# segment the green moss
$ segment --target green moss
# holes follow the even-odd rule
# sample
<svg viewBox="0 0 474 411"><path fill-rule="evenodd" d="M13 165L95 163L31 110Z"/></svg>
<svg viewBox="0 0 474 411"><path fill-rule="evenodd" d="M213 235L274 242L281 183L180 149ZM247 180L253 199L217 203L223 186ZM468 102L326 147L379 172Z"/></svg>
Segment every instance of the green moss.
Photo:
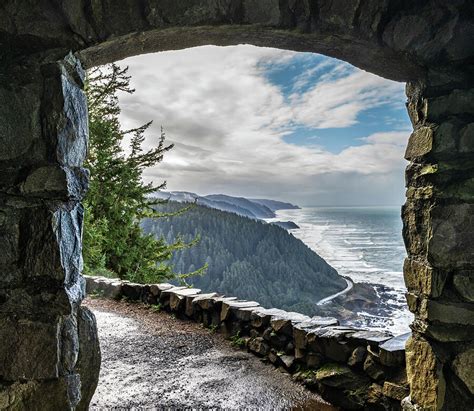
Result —
<svg viewBox="0 0 474 411"><path fill-rule="evenodd" d="M431 164L423 167L420 172L420 175L423 175L434 174L438 172L438 165L431 165Z"/></svg>
<svg viewBox="0 0 474 411"><path fill-rule="evenodd" d="M349 370L347 366L341 364L333 363L327 363L319 368L316 373L316 378L318 379L322 379L336 375L342 374L346 374Z"/></svg>

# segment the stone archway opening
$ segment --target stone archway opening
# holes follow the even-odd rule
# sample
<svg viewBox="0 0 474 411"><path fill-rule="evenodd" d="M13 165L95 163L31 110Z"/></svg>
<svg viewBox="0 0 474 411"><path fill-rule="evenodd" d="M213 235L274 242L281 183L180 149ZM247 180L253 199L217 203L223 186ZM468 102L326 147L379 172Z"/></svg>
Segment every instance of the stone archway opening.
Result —
<svg viewBox="0 0 474 411"><path fill-rule="evenodd" d="M359 219L369 219L370 211L363 208L350 210L356 214L342 214L343 209L320 209L321 216L334 220L336 212L349 226L342 232L325 234L328 246L323 248L316 239L305 243L339 270L340 275L352 277L357 283L361 281L386 284L378 287L379 299L371 287L358 284L356 291L361 298L360 306L351 305L351 310L368 312L356 317L357 325L369 325L399 334L409 331L408 325L411 321L404 295L402 269L405 251L401 234L400 206L404 198L403 155L411 128L404 104L404 85L358 70L346 63L320 55L242 45L227 47L205 47L143 55L120 61L119 65L128 67L135 93L123 96L122 113L125 128L129 129L153 118L155 122L149 133L150 137L158 134L162 124L175 147L165 158L165 162L148 174L155 184L166 178L169 191L195 192L202 195L219 193L252 198L264 197L277 186L276 198L301 205L335 205L346 206L381 205L394 207L375 210L375 217L384 220L383 233L362 233ZM192 281L195 287L257 301L264 305L320 316L324 306L311 314L307 309L286 305L283 298L270 302L262 290L261 298L249 292L226 288L221 284L212 287L196 278ZM382 307L367 303L370 294L374 300L386 301L393 288L388 287L397 287L396 312L385 303ZM182 273L192 271L189 250L180 253L182 258L173 258ZM358 125L348 126L353 114L350 107L354 103L365 107L358 112ZM277 127L289 129L288 121L292 123L292 134L277 134ZM386 124L382 118L390 115L397 119L397 126ZM299 229L291 234L308 238L312 231ZM346 142L356 146L353 156L343 147ZM341 105L349 106L345 116L335 114ZM340 257L328 253L329 244L340 251ZM193 267L199 267L205 263L192 257ZM293 88L304 78L306 82L299 91ZM384 111L371 116L372 105ZM327 222L311 226L316 233ZM318 73L309 78L303 76L316 68ZM329 140L335 147L321 148ZM290 220L301 217L296 214L283 219ZM160 234L170 238L166 227ZM332 101L325 106L326 92ZM284 76L291 66L291 79ZM281 122L274 116L274 112L281 113ZM336 309L325 314L338 316ZM331 135L339 126L343 132ZM338 235L346 239L336 244ZM355 136L348 140L343 134ZM177 221L169 223L176 229ZM311 144L319 147L312 152ZM373 94L380 94L374 102ZM337 144L332 139L345 141ZM304 198L298 195L304 190Z"/></svg>
<svg viewBox="0 0 474 411"><path fill-rule="evenodd" d="M2 396L8 406L30 404L39 397L46 407L86 407L97 369L97 346L93 318L79 306L84 293L81 273L81 238L82 210L80 204L88 175L81 167L87 140L86 108L83 93L83 68L135 54L205 44L228 45L242 43L322 53L342 59L381 76L407 82L408 110L414 129L407 148L407 201L403 209L404 237L408 255L404 269L408 306L415 315L412 338L407 345L407 367L412 403L428 409L467 409L473 405L472 333L474 325L473 305L473 208L473 127L474 123L472 61L474 43L473 6L465 0L449 6L434 2L407 4L394 1L381 2L308 1L259 3L247 0L217 4L190 0L178 3L130 1L120 11L107 1L61 6L42 1L28 7L7 1L0 12L6 24L0 29L2 94L0 134L1 146L0 242L3 250L0 304L1 340L9 342L0 348Z"/></svg>

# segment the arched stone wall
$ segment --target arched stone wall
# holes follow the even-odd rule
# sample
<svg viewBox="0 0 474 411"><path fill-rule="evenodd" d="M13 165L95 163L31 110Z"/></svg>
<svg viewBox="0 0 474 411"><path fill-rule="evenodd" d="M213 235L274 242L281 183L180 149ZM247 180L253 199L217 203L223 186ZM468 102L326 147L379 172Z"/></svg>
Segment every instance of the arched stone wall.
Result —
<svg viewBox="0 0 474 411"><path fill-rule="evenodd" d="M468 0L416 0L132 0L24 1L6 0L0 6L0 243L0 340L7 343L0 345L0 408L26 407L41 398L50 408L83 408L94 389L99 356L93 316L79 305L83 297L83 281L80 275L82 210L80 202L87 184L87 172L81 168L87 140L87 111L82 90L83 72L81 63L87 67L140 53L182 48L205 44L228 45L242 43L320 53L343 59L361 68L391 79L407 82L408 109L414 128L407 150L407 202L403 209L404 233L408 256L404 269L409 307L415 314L413 339L408 343L407 356L412 402L426 409L470 409L473 403L474 267L474 41L474 3Z"/></svg>

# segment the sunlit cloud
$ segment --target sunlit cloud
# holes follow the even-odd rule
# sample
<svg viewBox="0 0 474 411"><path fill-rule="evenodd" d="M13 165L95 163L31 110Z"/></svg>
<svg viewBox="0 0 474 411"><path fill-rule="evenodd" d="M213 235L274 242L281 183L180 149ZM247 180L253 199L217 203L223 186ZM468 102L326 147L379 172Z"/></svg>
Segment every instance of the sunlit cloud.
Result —
<svg viewBox="0 0 474 411"><path fill-rule="evenodd" d="M318 138L318 130L333 128L348 128L358 123L361 114L372 108L403 104L403 86L356 69L345 63L322 56L315 65L304 55L282 50L241 46L221 48L208 46L199 48L134 57L120 63L129 66L136 94L121 96L122 113L121 119L125 129L154 119L147 143L151 147L163 124L169 141L175 143L175 148L165 156L163 163L146 172L147 180L168 180L168 189L194 191L204 194L220 192L237 195L262 196L292 200L305 204L391 204L403 202L403 152L409 133L406 125L394 123L392 131L369 134L354 140L351 145L337 152L327 149L323 138ZM304 62L304 69L293 79L287 92L280 84L271 81L268 72ZM301 126L314 129L314 137L304 144L290 143L284 138Z"/></svg>

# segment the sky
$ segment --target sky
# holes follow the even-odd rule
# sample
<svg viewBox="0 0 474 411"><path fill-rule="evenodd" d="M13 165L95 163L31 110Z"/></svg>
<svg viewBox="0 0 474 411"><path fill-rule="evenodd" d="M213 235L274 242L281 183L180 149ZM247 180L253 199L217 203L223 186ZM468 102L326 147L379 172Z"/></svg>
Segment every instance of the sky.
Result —
<svg viewBox="0 0 474 411"><path fill-rule="evenodd" d="M153 120L145 143L148 148L157 143L162 125L168 141L176 146L165 155L163 162L145 172L145 180L158 184L166 180L168 190L191 191L202 195L217 193L239 196L278 199L306 206L401 205L404 201L404 170L406 163L403 156L411 127L405 107L404 84L390 81L358 69L344 62L316 54L240 45L229 47L206 46L189 49L136 56L119 62L122 67L128 66L135 94L120 94L121 122L125 130Z"/></svg>

